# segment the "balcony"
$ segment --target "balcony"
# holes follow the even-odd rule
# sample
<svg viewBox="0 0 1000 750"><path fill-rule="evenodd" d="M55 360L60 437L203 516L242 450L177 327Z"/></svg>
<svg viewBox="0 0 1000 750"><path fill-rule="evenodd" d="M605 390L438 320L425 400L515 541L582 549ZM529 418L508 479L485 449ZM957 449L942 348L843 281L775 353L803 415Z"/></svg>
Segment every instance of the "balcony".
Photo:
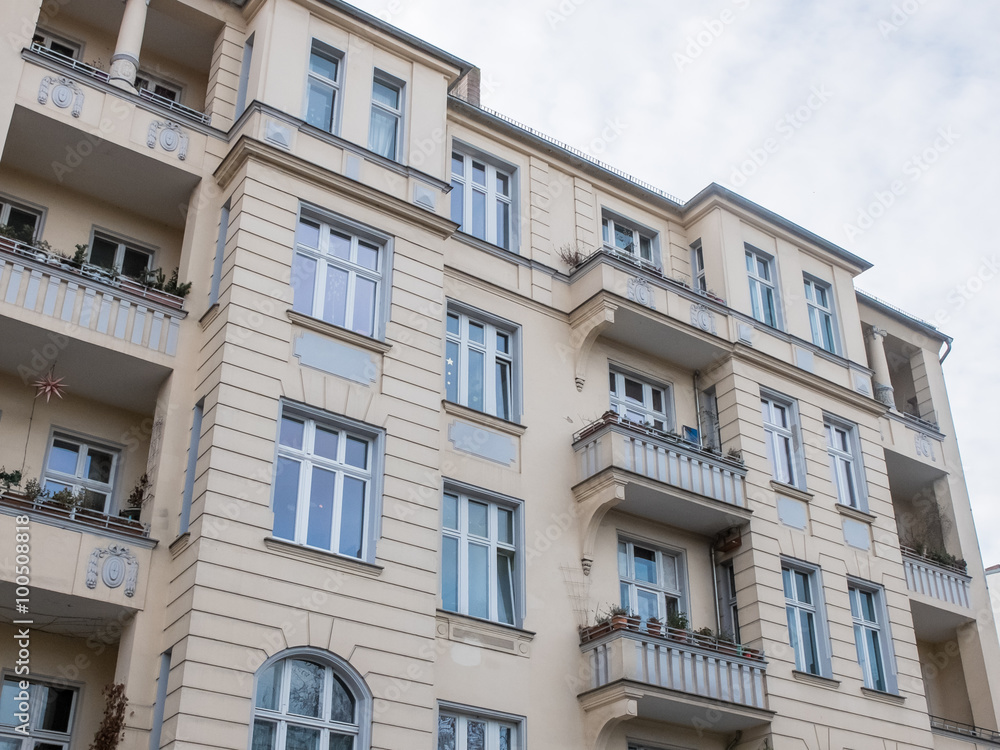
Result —
<svg viewBox="0 0 1000 750"><path fill-rule="evenodd" d="M902 546L902 554L907 587L910 591L959 607L970 608L969 584L972 580L961 566L943 564L921 555L914 550Z"/></svg>
<svg viewBox="0 0 1000 750"><path fill-rule="evenodd" d="M975 726L970 724L951 720L931 715L930 720L931 729L935 734L935 747L948 748L970 748L969 742L974 743L972 747L979 745L995 747L1000 745L1000 732ZM944 743L938 741L945 738L953 738L958 741Z"/></svg>
<svg viewBox="0 0 1000 750"><path fill-rule="evenodd" d="M767 707L765 684L766 662L762 655L738 645L698 639L695 634L668 628L663 636L637 630L615 629L606 625L585 632L581 650L586 663L584 671L591 676L591 688L578 696L582 706L597 721L606 723L636 717L686 726L699 730L728 733L769 723L773 714Z"/></svg>

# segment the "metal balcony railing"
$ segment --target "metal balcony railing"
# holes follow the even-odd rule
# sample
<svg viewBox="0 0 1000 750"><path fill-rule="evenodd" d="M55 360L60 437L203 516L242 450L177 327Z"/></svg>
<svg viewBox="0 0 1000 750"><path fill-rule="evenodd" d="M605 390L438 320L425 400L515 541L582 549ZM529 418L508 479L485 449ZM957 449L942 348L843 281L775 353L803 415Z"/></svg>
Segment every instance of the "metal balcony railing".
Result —
<svg viewBox="0 0 1000 750"><path fill-rule="evenodd" d="M37 518L49 520L80 527L85 530L94 530L110 532L120 535L141 538L149 538L150 528L140 522L90 509L80 508L69 509L58 503L40 497L31 499L20 493L8 490L0 493L0 506Z"/></svg>
<svg viewBox="0 0 1000 750"><path fill-rule="evenodd" d="M930 716L930 721L932 729L939 730L978 740L982 740L994 743L1000 744L1000 732L975 726L973 725L934 716Z"/></svg>

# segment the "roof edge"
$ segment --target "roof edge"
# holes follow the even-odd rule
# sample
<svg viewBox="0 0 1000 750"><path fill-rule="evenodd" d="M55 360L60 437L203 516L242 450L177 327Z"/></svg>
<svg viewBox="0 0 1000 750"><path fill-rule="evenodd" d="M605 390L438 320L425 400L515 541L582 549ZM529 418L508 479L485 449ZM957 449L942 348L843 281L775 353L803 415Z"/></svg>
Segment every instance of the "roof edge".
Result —
<svg viewBox="0 0 1000 750"><path fill-rule="evenodd" d="M949 344L954 341L953 337L944 333L928 322L916 317L885 301L865 291L855 288L856 296L868 304L895 319L906 324L915 326L933 337Z"/></svg>

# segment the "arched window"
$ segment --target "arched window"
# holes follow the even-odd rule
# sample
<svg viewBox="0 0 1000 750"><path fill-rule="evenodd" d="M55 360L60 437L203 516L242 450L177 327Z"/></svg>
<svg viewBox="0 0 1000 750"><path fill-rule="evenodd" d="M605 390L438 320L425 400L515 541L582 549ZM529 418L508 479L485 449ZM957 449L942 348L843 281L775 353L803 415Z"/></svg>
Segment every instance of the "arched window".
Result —
<svg viewBox="0 0 1000 750"><path fill-rule="evenodd" d="M363 680L347 663L332 655L313 649L296 649L283 652L265 663L257 673L256 682L251 750L367 750L369 746L371 711L371 694Z"/></svg>

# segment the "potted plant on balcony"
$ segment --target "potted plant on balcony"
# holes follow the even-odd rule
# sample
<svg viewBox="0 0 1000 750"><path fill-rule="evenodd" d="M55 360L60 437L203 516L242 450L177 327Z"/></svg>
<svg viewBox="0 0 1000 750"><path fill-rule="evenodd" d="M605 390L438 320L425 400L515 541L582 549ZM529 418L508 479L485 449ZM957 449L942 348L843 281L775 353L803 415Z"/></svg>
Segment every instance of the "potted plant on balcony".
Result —
<svg viewBox="0 0 1000 750"><path fill-rule="evenodd" d="M670 611L667 616L667 636L674 640L682 642L688 642L690 637L689 622L686 612Z"/></svg>
<svg viewBox="0 0 1000 750"><path fill-rule="evenodd" d="M85 499L84 491L76 492L71 488L65 488L51 494L49 501L65 510L70 518L74 517L76 511L83 503Z"/></svg>
<svg viewBox="0 0 1000 750"><path fill-rule="evenodd" d="M120 516L128 519L132 521L138 521L140 517L142 508L146 500L150 484L147 473L143 473L139 478L126 500L126 507L120 510Z"/></svg>
<svg viewBox="0 0 1000 750"><path fill-rule="evenodd" d="M636 620L639 618L634 618L628 608L618 605L614 605L609 608L608 614L611 624L612 630L619 630L624 629L630 626L632 620Z"/></svg>
<svg viewBox="0 0 1000 750"><path fill-rule="evenodd" d="M662 624L658 617L653 616L646 619L646 624L647 630L650 635L657 636L661 636Z"/></svg>
<svg viewBox="0 0 1000 750"><path fill-rule="evenodd" d="M22 478L22 472L18 470L7 472L5 466L0 468L0 486L5 492L9 492L11 488L19 486Z"/></svg>
<svg viewBox="0 0 1000 750"><path fill-rule="evenodd" d="M716 646L718 651L724 654L737 656L741 655L741 647L735 641L734 635L731 631L723 630L716 635Z"/></svg>
<svg viewBox="0 0 1000 750"><path fill-rule="evenodd" d="M704 648L715 649L717 645L717 640L714 632L711 627L703 627L693 631L694 640L695 644Z"/></svg>

